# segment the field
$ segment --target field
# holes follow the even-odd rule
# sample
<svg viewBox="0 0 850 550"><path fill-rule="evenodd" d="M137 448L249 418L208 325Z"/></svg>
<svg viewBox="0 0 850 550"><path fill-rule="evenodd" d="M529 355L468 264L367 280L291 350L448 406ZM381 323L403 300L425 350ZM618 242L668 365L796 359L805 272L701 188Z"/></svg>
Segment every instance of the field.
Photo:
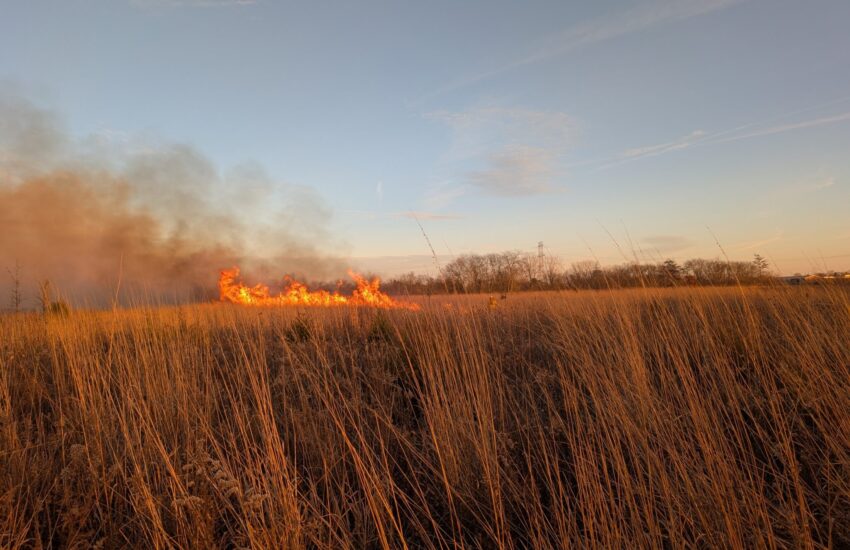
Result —
<svg viewBox="0 0 850 550"><path fill-rule="evenodd" d="M422 311L380 310L365 307L271 308L216 304L47 315L24 314L0 316L0 547L139 548L354 548L697 547L834 548L850 546L850 292L837 288L687 288L510 295L491 307L487 296L420 299Z"/></svg>

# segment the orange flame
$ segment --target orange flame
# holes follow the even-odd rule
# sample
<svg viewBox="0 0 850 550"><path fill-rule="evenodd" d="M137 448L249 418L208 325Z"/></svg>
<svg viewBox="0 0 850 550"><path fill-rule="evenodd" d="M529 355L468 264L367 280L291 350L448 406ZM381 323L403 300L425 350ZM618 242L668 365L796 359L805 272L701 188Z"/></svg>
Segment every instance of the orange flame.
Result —
<svg viewBox="0 0 850 550"><path fill-rule="evenodd" d="M219 282L220 300L243 305L266 306L306 305L327 307L344 305L367 306L394 309L407 309L415 312L420 309L419 304L408 302L400 302L380 291L380 278L375 278L370 281L349 269L348 274L355 282L357 287L349 297L336 292L332 293L324 290L310 291L303 283L286 278L286 288L278 295L271 295L267 285L260 284L250 287L239 281L239 268L234 268L221 271Z"/></svg>

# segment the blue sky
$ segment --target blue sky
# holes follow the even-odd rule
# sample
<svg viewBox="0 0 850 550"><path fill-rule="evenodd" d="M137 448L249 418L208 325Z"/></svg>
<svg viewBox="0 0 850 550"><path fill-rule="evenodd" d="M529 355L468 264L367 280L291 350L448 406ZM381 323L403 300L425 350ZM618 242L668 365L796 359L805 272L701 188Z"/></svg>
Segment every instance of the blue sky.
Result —
<svg viewBox="0 0 850 550"><path fill-rule="evenodd" d="M652 259L720 256L714 235L733 260L764 254L783 272L850 268L850 4L845 0L719 0L558 2L303 2L187 0L69 0L52 2L0 0L0 77L36 103L60 113L69 131L80 139L95 137L118 146L153 140L187 144L207 157L221 174L250 162L261 166L275 185L303 185L315 191L330 214L321 246L360 265L389 272L431 268L430 252L413 215L421 222L439 255L514 249L533 251L540 240L567 263L595 257L608 264L625 260L614 244ZM265 201L288 200L271 189Z"/></svg>

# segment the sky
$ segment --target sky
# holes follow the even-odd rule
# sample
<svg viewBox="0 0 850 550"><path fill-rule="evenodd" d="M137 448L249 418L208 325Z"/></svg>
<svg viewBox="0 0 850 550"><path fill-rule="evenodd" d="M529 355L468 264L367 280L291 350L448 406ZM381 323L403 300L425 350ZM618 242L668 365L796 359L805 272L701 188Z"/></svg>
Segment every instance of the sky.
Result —
<svg viewBox="0 0 850 550"><path fill-rule="evenodd" d="M39 107L55 112L70 135L116 148L155 142L183 144L207 158L217 175L257 165L271 184L245 215L261 217L274 201L296 201L274 212L299 214L298 195L275 193L275 187L309 189L328 216L315 234L316 246L361 268L392 273L435 270L425 232L441 262L460 254L515 250L536 252L538 241L567 264L594 258L607 265L628 260L726 256L746 260L759 252L781 273L850 268L850 2L843 0L718 0L576 1L280 2L269 0L0 0L0 83Z"/></svg>

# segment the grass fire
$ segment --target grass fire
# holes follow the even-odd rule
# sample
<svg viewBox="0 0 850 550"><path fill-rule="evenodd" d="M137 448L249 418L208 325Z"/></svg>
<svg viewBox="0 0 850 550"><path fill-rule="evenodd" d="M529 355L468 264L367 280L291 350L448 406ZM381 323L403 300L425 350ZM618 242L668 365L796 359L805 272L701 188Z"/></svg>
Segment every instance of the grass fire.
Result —
<svg viewBox="0 0 850 550"><path fill-rule="evenodd" d="M356 284L356 288L349 297L324 290L309 291L303 283L290 279L285 280L285 289L276 295L271 295L268 286L261 284L249 287L238 281L239 269L233 268L221 271L219 279L220 300L236 304L254 306L321 306L325 307L336 306L368 306L389 309L407 309L415 311L420 309L419 304L398 301L380 291L380 279L376 277L370 281L349 269L348 274Z"/></svg>

